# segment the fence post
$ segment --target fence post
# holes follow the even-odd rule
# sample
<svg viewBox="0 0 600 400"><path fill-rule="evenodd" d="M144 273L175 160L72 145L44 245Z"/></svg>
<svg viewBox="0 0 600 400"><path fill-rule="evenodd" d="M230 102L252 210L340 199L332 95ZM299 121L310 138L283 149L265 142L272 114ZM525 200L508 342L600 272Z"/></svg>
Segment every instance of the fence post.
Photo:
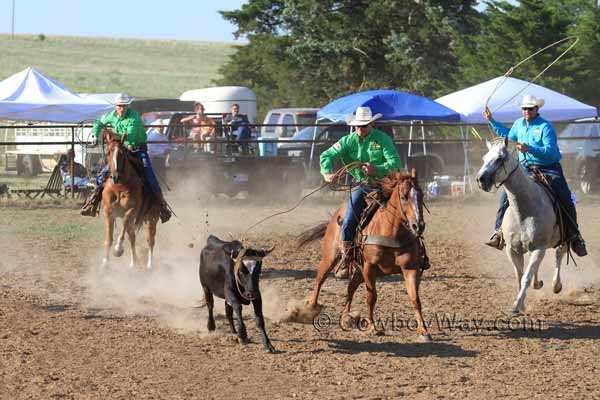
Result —
<svg viewBox="0 0 600 400"><path fill-rule="evenodd" d="M75 148L74 150L75 142L75 128L73 125L71 128L71 153L69 159L70 176L71 186L71 194L72 200L74 197L74 168Z"/></svg>

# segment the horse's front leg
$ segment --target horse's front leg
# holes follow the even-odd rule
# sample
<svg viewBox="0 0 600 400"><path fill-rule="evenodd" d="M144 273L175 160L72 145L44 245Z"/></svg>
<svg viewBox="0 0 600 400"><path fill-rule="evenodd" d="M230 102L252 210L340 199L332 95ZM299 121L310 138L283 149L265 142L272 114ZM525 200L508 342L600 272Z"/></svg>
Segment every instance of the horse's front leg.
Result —
<svg viewBox="0 0 600 400"><path fill-rule="evenodd" d="M110 215L110 209L108 205L103 207L103 214L105 226L104 254L102 261L101 267L103 268L107 267L109 261L110 249L112 245L113 240L114 226L115 222L115 218Z"/></svg>
<svg viewBox="0 0 600 400"><path fill-rule="evenodd" d="M562 289L562 285L561 281L560 274L562 259L566 253L568 249L568 244L564 244L556 249L555 256L555 274L553 280L553 292L556 294L560 293Z"/></svg>
<svg viewBox="0 0 600 400"><path fill-rule="evenodd" d="M365 282L366 286L366 297L368 309L366 332L373 334L380 335L384 333L383 331L378 331L375 324L374 317L374 310L377 299L375 265L365 263L363 267L363 278Z"/></svg>
<svg viewBox="0 0 600 400"><path fill-rule="evenodd" d="M138 260L136 248L136 231L134 222L128 224L126 228L130 243L131 249L131 258L129 268L133 268L138 264Z"/></svg>
<svg viewBox="0 0 600 400"><path fill-rule="evenodd" d="M124 251L124 244L125 235L129 228L130 224L132 224L135 217L135 210L132 208L128 208L125 212L121 229L115 245L113 251L113 255L116 257L121 257Z"/></svg>
<svg viewBox="0 0 600 400"><path fill-rule="evenodd" d="M513 307L512 313L516 315L522 313L524 310L524 302L526 294L526 291L530 284L533 277L537 272L540 264L545 254L546 249L538 249L531 251L531 253L528 266L521 280L521 284L519 293L516 301Z"/></svg>
<svg viewBox="0 0 600 400"><path fill-rule="evenodd" d="M517 282L520 290L521 288L521 280L523 275L524 261L524 254L517 253L512 250L507 246L506 252L513 265Z"/></svg>
<svg viewBox="0 0 600 400"><path fill-rule="evenodd" d="M419 269L402 269L409 301L414 312L417 323L417 331L419 335L419 341L424 342L431 342L431 337L424 322L422 314L422 308L419 295L419 291L421 272Z"/></svg>
<svg viewBox="0 0 600 400"><path fill-rule="evenodd" d="M153 268L153 251L155 244L155 240L157 229L158 218L152 217L150 221L147 224L147 236L146 238L148 247L148 251L147 264L146 266L149 271Z"/></svg>
<svg viewBox="0 0 600 400"><path fill-rule="evenodd" d="M346 303L342 315L342 324L347 328L351 328L355 326L357 321L350 315L351 306L354 294L357 289L363 281L363 277L362 274L355 272L352 276L351 280L348 284L347 290Z"/></svg>

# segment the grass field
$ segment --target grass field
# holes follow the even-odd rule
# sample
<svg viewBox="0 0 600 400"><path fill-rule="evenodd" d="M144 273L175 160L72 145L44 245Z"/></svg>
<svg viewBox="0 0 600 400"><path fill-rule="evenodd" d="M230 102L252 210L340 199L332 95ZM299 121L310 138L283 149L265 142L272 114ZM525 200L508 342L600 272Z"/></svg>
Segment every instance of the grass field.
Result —
<svg viewBox="0 0 600 400"><path fill-rule="evenodd" d="M15 35L14 39L9 35L0 33L0 48L2 52L0 59L0 80L31 66L76 92L83 93L107 93L124 91L138 97L177 98L185 90L213 86L212 80L219 78L218 70L236 50L233 43L219 42L151 40L86 37L45 36L41 35Z"/></svg>

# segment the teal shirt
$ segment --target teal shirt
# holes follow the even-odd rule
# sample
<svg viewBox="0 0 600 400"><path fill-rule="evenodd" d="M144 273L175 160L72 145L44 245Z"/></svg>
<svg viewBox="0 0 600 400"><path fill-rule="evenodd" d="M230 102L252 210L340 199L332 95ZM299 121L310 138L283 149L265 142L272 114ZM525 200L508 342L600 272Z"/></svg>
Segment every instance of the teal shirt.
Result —
<svg viewBox="0 0 600 400"><path fill-rule="evenodd" d="M519 151L519 160L525 166L532 164L537 165L549 165L560 161L562 157L557 144L557 136L551 123L538 115L528 123L522 118L517 119L510 129L495 120L490 121L490 125L498 135L504 137L508 136L509 140L528 145L529 149L526 156Z"/></svg>
<svg viewBox="0 0 600 400"><path fill-rule="evenodd" d="M401 169L401 163L399 155L394 146L392 139L385 133L376 129L371 129L370 133L363 139L361 140L357 133L353 132L343 137L331 147L321 154L320 158L321 174L332 173L331 167L333 162L340 157L344 165L348 164L355 161L367 162L378 168L377 171L370 179L380 179L386 176L389 172ZM360 168L351 170L350 173L356 180L362 180L367 178Z"/></svg>
<svg viewBox="0 0 600 400"><path fill-rule="evenodd" d="M125 142L125 145L129 147L136 147L147 142L147 136L142 119L136 111L130 108L129 107L123 115L124 116L119 117L115 109L103 115L100 119L96 121L92 129L92 133L96 139L101 132L104 125L110 124L116 133L120 138L125 133L127 134Z"/></svg>

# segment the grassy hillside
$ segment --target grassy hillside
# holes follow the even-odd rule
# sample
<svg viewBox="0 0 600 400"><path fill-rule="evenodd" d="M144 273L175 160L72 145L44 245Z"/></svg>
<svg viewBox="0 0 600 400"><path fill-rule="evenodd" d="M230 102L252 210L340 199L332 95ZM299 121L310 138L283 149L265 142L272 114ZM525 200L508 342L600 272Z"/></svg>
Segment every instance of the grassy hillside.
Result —
<svg viewBox="0 0 600 400"><path fill-rule="evenodd" d="M16 35L12 40L10 35L0 34L0 81L30 65L76 92L85 93L127 92L137 97L155 97L176 98L185 90L210 86L212 80L219 77L218 70L235 50L234 44L222 42L180 41L82 37Z"/></svg>

